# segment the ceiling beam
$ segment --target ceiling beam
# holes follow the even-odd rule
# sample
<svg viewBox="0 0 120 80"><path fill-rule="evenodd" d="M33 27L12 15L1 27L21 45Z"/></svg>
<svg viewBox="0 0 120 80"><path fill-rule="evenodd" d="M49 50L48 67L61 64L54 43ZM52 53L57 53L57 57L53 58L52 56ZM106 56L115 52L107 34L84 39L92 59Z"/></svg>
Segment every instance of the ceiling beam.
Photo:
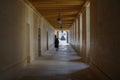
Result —
<svg viewBox="0 0 120 80"><path fill-rule="evenodd" d="M49 5L47 4L54 5L79 5L83 4L84 1L82 0L68 0L70 1L66 0L29 0L30 2L37 5L41 4L42 5Z"/></svg>
<svg viewBox="0 0 120 80"><path fill-rule="evenodd" d="M57 19L59 16L59 12L62 19L62 23L63 29L69 29L72 25L75 19L81 10L81 9L83 6L86 0L28 0L35 8L42 16L44 16L47 21L52 25L53 25L54 28L59 29L60 27L57 23Z"/></svg>

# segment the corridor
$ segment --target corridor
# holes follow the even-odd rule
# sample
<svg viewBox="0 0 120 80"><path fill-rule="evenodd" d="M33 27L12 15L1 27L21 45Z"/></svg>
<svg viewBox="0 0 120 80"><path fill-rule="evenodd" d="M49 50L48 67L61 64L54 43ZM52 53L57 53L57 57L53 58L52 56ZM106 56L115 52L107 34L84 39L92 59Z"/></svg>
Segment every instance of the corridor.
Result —
<svg viewBox="0 0 120 80"><path fill-rule="evenodd" d="M90 65L81 62L81 57L77 56L76 52L73 49L70 45L60 45L58 52L57 50L56 52L54 48L53 48L50 50L46 52L45 53L43 56L36 58L36 60L34 61L29 65L22 70L21 74L18 74L22 76L19 80L99 80L97 79L96 79L95 75L90 71L89 66Z"/></svg>
<svg viewBox="0 0 120 80"><path fill-rule="evenodd" d="M120 40L120 0L1 0L0 5L0 80L120 80ZM54 46L56 38L64 43L61 43L58 51L55 50Z"/></svg>

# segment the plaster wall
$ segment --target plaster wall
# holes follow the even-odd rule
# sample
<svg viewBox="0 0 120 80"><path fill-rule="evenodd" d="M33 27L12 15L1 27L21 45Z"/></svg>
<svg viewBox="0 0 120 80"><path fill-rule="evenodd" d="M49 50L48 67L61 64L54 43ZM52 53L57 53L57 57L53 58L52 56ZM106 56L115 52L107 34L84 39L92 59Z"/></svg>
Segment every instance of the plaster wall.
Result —
<svg viewBox="0 0 120 80"><path fill-rule="evenodd" d="M51 33L47 35L49 36L48 39L49 43L48 45L49 47L52 43L53 45L54 33L54 29L42 16L27 4L24 1L20 0L1 0L0 5L0 73L6 72L7 70L7 73L9 69L13 69L16 65L18 67L22 66L21 67L25 65L27 60L27 57L30 56L31 60L31 61L35 59L38 55L38 28L41 28L41 46L42 52L45 52L46 50L46 32ZM14 70L13 71L14 73Z"/></svg>
<svg viewBox="0 0 120 80"><path fill-rule="evenodd" d="M89 54L89 62L91 66L91 69L99 76L100 80L118 80L120 79L119 76L120 68L119 70L120 64L120 50L119 52L120 44L120 36L119 38L120 32L120 27L119 29L120 23L120 15L119 17L120 12L119 7L120 7L119 2L120 4L119 0L113 0L115 1L109 0L90 0L90 51L88 52ZM87 41L86 32L86 11L84 7L82 11L81 10L82 16L82 26L80 22L79 24L79 31L78 31L80 35L78 35L78 38L80 41L78 44L81 44L81 35L82 35L82 49L80 49L80 45L79 47L74 47L77 46L74 44L75 40L74 41L74 36L76 36L74 33L74 25L72 26L70 31L71 35L71 43L73 46L73 47L77 49L78 48L80 51L76 51L80 54L80 56L84 58L86 57L86 39ZM82 34L81 33L81 29L80 27L82 27Z"/></svg>
<svg viewBox="0 0 120 80"><path fill-rule="evenodd" d="M119 75L120 71L120 54L120 26L120 9L119 0L91 0L91 32L91 44L90 46L91 50L90 54L91 56L91 62L92 66L94 65L101 73L107 77L106 79L102 77L101 77L102 79L100 80L107 80L105 79L112 80L118 80L120 79ZM95 68L92 69L95 70Z"/></svg>
<svg viewBox="0 0 120 80"><path fill-rule="evenodd" d="M18 64L24 61L25 59L26 61L27 53L25 53L25 46L24 48L25 40L24 42L25 38L25 27L24 29L25 25L25 6L21 1L15 0L9 1L11 0L2 0L0 3L0 72L2 72L13 66Z"/></svg>
<svg viewBox="0 0 120 80"><path fill-rule="evenodd" d="M50 49L52 45L53 46L54 43L54 33L55 33L55 31L54 28L43 17L41 22L43 23L41 24L41 51L42 51L42 55L47 50L47 45L48 45L48 49ZM47 44L47 43L49 43ZM48 38L47 37L48 37ZM48 40L47 40L48 39Z"/></svg>

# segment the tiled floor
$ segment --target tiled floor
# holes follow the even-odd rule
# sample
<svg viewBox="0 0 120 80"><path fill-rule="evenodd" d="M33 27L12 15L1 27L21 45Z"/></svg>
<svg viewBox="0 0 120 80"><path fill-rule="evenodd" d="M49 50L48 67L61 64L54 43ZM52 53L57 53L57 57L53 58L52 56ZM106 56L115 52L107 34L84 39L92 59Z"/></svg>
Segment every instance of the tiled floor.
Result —
<svg viewBox="0 0 120 80"><path fill-rule="evenodd" d="M46 52L43 56L39 57L33 62L22 70L19 75L20 76L22 76L18 79L15 80L98 80L95 76L89 69L89 65L84 63L80 62L81 57L77 56L75 51L70 47L72 46L66 45L62 45L58 48L60 49L57 51L54 49L52 49Z"/></svg>

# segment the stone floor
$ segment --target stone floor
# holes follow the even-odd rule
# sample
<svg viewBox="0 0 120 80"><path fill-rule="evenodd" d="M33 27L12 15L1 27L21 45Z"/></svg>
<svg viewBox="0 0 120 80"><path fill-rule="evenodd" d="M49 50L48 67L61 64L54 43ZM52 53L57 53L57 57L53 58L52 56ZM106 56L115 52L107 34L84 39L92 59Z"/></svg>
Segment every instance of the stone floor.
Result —
<svg viewBox="0 0 120 80"><path fill-rule="evenodd" d="M15 79L16 80L98 80L95 76L93 72L89 70L89 65L82 62L81 61L81 57L77 56L76 53L71 46L67 45L60 45L59 49L57 52L55 49L51 49L44 54L43 56L36 58L37 59L30 64L24 68L22 69L24 70L20 71L19 75L20 76Z"/></svg>

